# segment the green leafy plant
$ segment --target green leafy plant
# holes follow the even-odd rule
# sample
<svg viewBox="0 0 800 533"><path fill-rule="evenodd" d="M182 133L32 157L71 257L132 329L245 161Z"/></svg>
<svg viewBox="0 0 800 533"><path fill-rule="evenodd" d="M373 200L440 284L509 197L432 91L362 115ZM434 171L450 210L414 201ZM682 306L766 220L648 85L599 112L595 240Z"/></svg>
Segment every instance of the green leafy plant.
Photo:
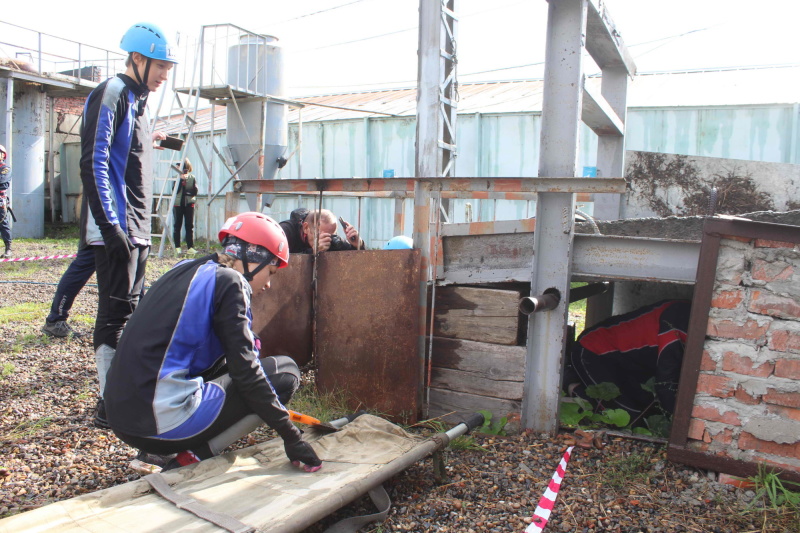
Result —
<svg viewBox="0 0 800 533"><path fill-rule="evenodd" d="M479 433L494 435L506 435L504 428L508 421L506 416L496 420L493 419L493 414L487 410L479 410L478 412L484 416L484 423L475 430Z"/></svg>
<svg viewBox="0 0 800 533"><path fill-rule="evenodd" d="M562 425L569 427L577 427L584 423L589 427L596 427L602 425L616 426L621 428L627 426L630 422L630 416L628 412L622 409L607 409L599 412L586 400L582 398L573 398L571 402L562 402L560 410L560 418Z"/></svg>

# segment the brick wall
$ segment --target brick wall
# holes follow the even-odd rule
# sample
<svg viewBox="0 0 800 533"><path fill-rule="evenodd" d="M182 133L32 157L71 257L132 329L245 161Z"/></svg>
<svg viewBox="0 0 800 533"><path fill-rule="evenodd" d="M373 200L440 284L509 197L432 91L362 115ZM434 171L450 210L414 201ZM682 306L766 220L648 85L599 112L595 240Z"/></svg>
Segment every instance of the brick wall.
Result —
<svg viewBox="0 0 800 533"><path fill-rule="evenodd" d="M779 469L800 473L800 247L795 243L722 236L704 346L689 424L687 448L708 453L724 459L764 463Z"/></svg>

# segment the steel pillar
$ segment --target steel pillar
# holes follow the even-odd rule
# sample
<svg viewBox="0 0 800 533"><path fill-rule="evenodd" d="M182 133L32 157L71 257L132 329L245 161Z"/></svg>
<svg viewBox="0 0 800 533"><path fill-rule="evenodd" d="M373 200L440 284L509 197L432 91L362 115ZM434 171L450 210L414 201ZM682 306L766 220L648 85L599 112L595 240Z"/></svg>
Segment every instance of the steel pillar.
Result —
<svg viewBox="0 0 800 533"><path fill-rule="evenodd" d="M575 205L573 193L540 193L536 208L536 224L530 294L542 294L547 290L557 290L561 297L555 309L531 315L529 320L522 416L523 427L542 432L555 433L558 428L558 414L563 351L565 347ZM587 0L551 0L549 4L543 99L541 144L539 177L576 176L583 95L583 51L587 14Z"/></svg>

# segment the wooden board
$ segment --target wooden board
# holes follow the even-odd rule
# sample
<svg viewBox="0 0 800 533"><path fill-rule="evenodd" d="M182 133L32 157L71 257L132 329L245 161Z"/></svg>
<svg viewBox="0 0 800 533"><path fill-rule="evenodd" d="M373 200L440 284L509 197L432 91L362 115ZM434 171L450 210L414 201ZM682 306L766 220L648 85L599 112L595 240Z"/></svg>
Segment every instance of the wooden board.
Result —
<svg viewBox="0 0 800 533"><path fill-rule="evenodd" d="M442 368L432 368L431 377L431 386L451 391L471 393L489 397L511 400L521 400L523 392L523 381L507 381L490 379L482 375L464 371Z"/></svg>
<svg viewBox="0 0 800 533"><path fill-rule="evenodd" d="M432 366L474 373L493 380L524 381L524 369L526 353L526 347L501 345L465 340L440 337L433 337Z"/></svg>
<svg viewBox="0 0 800 533"><path fill-rule="evenodd" d="M429 418L440 417L445 421L451 423L456 423L466 418L479 410L487 410L493 413L493 418L497 419L511 415L518 415L521 411L521 403L516 401L497 399L473 394L449 391L440 389L430 388L430 395Z"/></svg>
<svg viewBox="0 0 800 533"><path fill-rule="evenodd" d="M506 345L513 345L517 344L520 320L518 305L520 298L520 292L467 287L450 286L436 288L434 336L454 338Z"/></svg>

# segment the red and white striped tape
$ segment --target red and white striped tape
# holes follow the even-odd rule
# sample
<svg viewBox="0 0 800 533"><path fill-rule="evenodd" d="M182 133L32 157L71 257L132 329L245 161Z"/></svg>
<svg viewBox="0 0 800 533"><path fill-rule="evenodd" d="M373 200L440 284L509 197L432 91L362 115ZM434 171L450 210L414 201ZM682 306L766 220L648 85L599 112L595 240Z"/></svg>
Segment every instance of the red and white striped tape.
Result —
<svg viewBox="0 0 800 533"><path fill-rule="evenodd" d="M572 451L574 447L570 445L565 452L544 494L539 501L536 509L533 514L531 524L525 529L525 533L542 533L547 523L554 506L563 479L565 475L567 465L570 459Z"/></svg>
<svg viewBox="0 0 800 533"><path fill-rule="evenodd" d="M72 258L77 257L77 254L67 254L63 255L40 256L30 257L26 257L4 258L0 259L0 262L8 262L31 261L38 260L57 259Z"/></svg>

